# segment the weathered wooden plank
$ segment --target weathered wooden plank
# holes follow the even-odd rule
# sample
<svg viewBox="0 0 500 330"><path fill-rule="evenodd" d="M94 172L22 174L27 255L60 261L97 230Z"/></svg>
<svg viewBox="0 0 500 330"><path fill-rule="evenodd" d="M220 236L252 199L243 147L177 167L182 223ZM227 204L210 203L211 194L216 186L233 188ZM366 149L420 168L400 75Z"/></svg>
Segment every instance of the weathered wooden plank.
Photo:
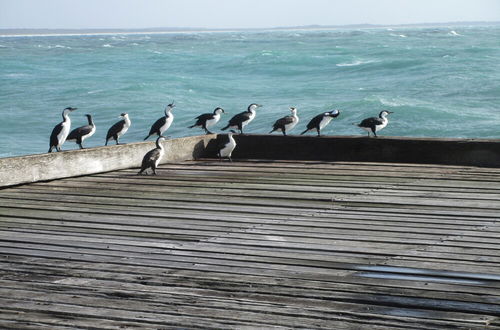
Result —
<svg viewBox="0 0 500 330"><path fill-rule="evenodd" d="M165 309L172 303L163 297L150 301L151 292L132 292L128 293L110 292L104 297L79 295L77 300L71 299L70 295L54 292L15 290L6 289L14 297L9 299L0 299L10 303L10 308L16 307L25 310L29 308L36 310L36 302L49 302L52 308L61 311L63 310L100 317L104 316L103 312L111 313L114 319L129 318L139 314L148 315L154 314L155 318L163 321L175 319L182 317L188 318L203 317L213 322L226 322L233 325L252 322L255 327L267 325L272 326L284 326L301 327L311 323L313 327L327 327L340 319L344 321L354 313L360 316L371 317L374 324L385 314L390 314L395 305L388 306L366 304L361 309L354 298L347 302L334 302L330 300L308 298L288 297L265 294L253 293L250 297L245 293L227 293L216 290L178 290L182 296L186 296L186 303L177 303L177 308ZM436 310L414 309L407 310L408 314L415 314L426 320L442 319L451 321L460 320L471 325L485 325L484 319L471 313L463 313L445 310L441 311L437 305L432 307ZM196 300L205 298L229 299L234 302L228 306L223 303L220 309L212 299L212 306L206 303L201 306L196 306ZM119 306L121 310L109 309L110 299L114 306ZM128 299L111 299L112 296L121 297L127 295ZM245 300L266 305L245 304ZM305 311L302 307L305 303L309 306ZM407 321L416 321L412 317L407 317ZM261 317L265 311L267 318ZM338 315L341 310L342 314Z"/></svg>
<svg viewBox="0 0 500 330"><path fill-rule="evenodd" d="M279 278L260 274L228 273L212 270L180 269L167 269L154 267L144 264L140 266L128 265L119 265L77 261L14 257L3 263L12 270L2 274L2 278L16 280L22 278L28 281L53 281L71 278L77 279L83 277L87 277L95 279L119 281L124 285L135 283L155 286L189 286L200 287L228 286L236 290L242 288L258 286L267 286L299 289L350 292L380 293L404 295L411 291L416 296L456 299L460 300L495 303L499 302L500 291L491 289L491 287L472 284L465 282L460 287L447 281L426 281L394 279L389 278L385 281L359 276L333 276L326 280L320 281L296 278ZM432 274L432 269L428 269L428 273ZM32 266L37 266L35 271Z"/></svg>

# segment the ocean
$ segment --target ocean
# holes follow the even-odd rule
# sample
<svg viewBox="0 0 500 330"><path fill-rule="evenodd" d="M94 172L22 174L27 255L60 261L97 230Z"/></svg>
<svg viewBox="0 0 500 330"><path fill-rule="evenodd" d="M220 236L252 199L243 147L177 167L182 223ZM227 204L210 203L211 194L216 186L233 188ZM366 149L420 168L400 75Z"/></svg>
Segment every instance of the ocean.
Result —
<svg viewBox="0 0 500 330"><path fill-rule="evenodd" d="M120 141L126 143L141 141L146 136L152 123L161 116L166 105L175 100L174 122L166 134L175 137L203 134L201 129L187 129L197 115L222 107L227 112L213 131L218 132L234 114L244 111L251 102L262 104L254 121L246 128L246 132L267 134L275 120L290 113L289 106L297 107L300 122L290 134L299 134L313 116L327 110L338 109L342 112L324 131L324 135L367 135L354 124L385 109L393 111L389 124L380 134L387 136L475 138L500 138L500 26L466 26L351 29L243 31L147 34L77 35L0 37L0 157L14 156L47 152L51 129L61 121L61 112L68 105L79 109L71 114L72 128L87 124L85 114L92 114L97 127L96 134L84 142L85 147L102 146L108 129L123 111L129 113L133 125ZM74 142L66 142L62 150L79 148Z"/></svg>

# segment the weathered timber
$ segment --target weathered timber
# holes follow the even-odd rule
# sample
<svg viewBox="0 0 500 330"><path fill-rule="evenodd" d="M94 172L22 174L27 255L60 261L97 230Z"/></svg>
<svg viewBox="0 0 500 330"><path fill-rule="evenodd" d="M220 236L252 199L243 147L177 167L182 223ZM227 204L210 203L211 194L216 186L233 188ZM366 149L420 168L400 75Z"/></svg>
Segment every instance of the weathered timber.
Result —
<svg viewBox="0 0 500 330"><path fill-rule="evenodd" d="M44 328L64 329L77 328L186 328L222 329L247 328L370 329L492 329L500 326L500 203L500 169L467 166L358 162L300 161L246 161L222 162L205 159L199 161L169 162L161 165L156 176L136 176L136 168L5 188L0 193L0 327L29 329Z"/></svg>

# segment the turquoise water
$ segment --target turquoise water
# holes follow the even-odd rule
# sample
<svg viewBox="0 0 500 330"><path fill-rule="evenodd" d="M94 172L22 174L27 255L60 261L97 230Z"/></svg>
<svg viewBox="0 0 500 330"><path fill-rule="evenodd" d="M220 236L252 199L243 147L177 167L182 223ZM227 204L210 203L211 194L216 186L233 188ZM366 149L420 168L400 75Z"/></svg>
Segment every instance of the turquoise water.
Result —
<svg viewBox="0 0 500 330"><path fill-rule="evenodd" d="M249 133L268 133L274 120L289 113L289 106L297 106L301 121L291 134L299 134L312 116L337 107L342 113L323 132L328 135L361 135L366 133L352 124L385 109L394 111L388 126L380 135L426 137L500 138L500 26L467 27L466 26L432 28L389 28L349 30L294 30L280 31L60 36L0 37L0 157L47 152L50 133L54 125L61 121L61 110L68 106L80 108L71 115L73 128L86 124L85 113L93 114L97 127L97 133L83 144L89 147L103 145L106 132L121 112L129 112L133 125L121 141L133 142L142 140L155 120L163 115L165 105L175 100L175 120L167 134L174 137L202 134L202 129L187 129L195 116L221 106L227 113L216 127L221 128L232 115L244 110L252 102L263 104L255 120L245 129ZM77 149L76 143L66 142L62 149Z"/></svg>

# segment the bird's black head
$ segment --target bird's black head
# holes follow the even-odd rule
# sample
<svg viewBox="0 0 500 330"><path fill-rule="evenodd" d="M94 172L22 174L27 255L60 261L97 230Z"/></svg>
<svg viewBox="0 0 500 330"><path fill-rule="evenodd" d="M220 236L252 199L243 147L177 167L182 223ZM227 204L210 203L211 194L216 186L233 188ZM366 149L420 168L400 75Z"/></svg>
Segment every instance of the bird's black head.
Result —
<svg viewBox="0 0 500 330"><path fill-rule="evenodd" d="M91 114L85 114L85 116L89 119L93 118L92 117Z"/></svg>
<svg viewBox="0 0 500 330"><path fill-rule="evenodd" d="M249 105L247 109L249 112L256 109L260 107L262 107L262 105L254 103L253 103Z"/></svg>
<svg viewBox="0 0 500 330"><path fill-rule="evenodd" d="M213 112L214 114L221 113L225 113L224 109L223 109L219 107L218 107L216 108L215 108Z"/></svg>
<svg viewBox="0 0 500 330"><path fill-rule="evenodd" d="M333 110L326 113L324 114L333 118L336 118L338 115L339 117L340 111L336 109Z"/></svg>
<svg viewBox="0 0 500 330"><path fill-rule="evenodd" d="M76 108L70 107L66 107L64 110L73 111L78 109Z"/></svg>
<svg viewBox="0 0 500 330"><path fill-rule="evenodd" d="M379 115L380 118L383 118L390 114L394 113L393 112L386 110L384 110L380 112Z"/></svg>
<svg viewBox="0 0 500 330"><path fill-rule="evenodd" d="M121 112L120 117L125 117L129 114L125 113L122 113Z"/></svg>

